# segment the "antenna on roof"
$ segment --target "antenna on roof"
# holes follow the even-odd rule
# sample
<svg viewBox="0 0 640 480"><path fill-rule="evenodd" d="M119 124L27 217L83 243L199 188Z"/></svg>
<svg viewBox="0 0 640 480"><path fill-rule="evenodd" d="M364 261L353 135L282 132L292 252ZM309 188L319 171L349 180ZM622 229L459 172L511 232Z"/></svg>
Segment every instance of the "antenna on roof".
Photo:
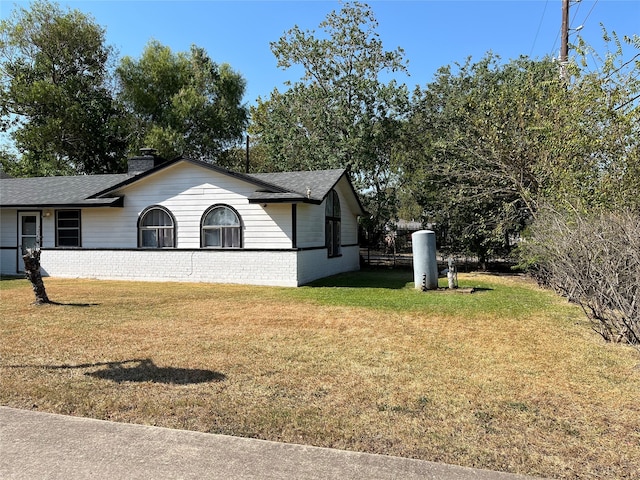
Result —
<svg viewBox="0 0 640 480"><path fill-rule="evenodd" d="M246 141L246 152L245 169L245 173L249 173L250 167L250 138L247 134Z"/></svg>

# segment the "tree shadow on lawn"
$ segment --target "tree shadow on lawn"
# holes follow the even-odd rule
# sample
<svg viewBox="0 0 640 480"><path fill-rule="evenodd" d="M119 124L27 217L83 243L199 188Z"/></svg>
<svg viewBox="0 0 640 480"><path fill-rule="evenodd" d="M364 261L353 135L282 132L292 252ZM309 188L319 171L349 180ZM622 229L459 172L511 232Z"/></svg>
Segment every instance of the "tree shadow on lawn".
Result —
<svg viewBox="0 0 640 480"><path fill-rule="evenodd" d="M405 268L364 268L358 271L344 273L316 280L306 285L308 287L325 287L371 288L392 289L402 289L407 288L407 284L413 282L413 270Z"/></svg>
<svg viewBox="0 0 640 480"><path fill-rule="evenodd" d="M101 304L97 303L63 303L55 301L50 301L44 305L62 306L79 307L85 307L98 306Z"/></svg>
<svg viewBox="0 0 640 480"><path fill-rule="evenodd" d="M304 286L314 288L369 288L390 289L399 290L409 288L413 288L414 274L412 269L402 268L364 268L358 271L344 273L319 279ZM470 293L486 291L490 291L494 289L488 287L470 286L458 289L450 289L441 286L436 290L429 290L424 293L442 292L447 293Z"/></svg>
<svg viewBox="0 0 640 480"><path fill-rule="evenodd" d="M133 359L117 362L102 362L74 365L59 365L43 366L39 368L52 369L80 369L106 366L107 368L85 373L86 376L113 381L117 383L132 382L148 382L181 385L224 381L227 377L223 374L215 371L200 369L192 369L156 366L151 359ZM13 368L26 367L37 367L34 365L20 365Z"/></svg>

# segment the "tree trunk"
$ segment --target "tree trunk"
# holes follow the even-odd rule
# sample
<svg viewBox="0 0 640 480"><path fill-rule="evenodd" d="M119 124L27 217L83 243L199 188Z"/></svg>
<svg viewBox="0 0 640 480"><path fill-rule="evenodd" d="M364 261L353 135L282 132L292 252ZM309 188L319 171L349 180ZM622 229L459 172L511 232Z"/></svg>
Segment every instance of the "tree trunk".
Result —
<svg viewBox="0 0 640 480"><path fill-rule="evenodd" d="M28 249L23 256L25 267L25 272L27 279L31 282L36 299L35 304L46 304L51 303L46 292L40 269L40 257L41 251L38 249Z"/></svg>

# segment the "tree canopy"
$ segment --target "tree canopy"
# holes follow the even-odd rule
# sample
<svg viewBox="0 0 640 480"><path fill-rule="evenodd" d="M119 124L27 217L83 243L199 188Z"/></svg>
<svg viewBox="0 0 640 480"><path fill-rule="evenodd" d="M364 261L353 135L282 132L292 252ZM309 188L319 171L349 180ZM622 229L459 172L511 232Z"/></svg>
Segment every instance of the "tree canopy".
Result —
<svg viewBox="0 0 640 480"><path fill-rule="evenodd" d="M140 60L124 57L117 68L113 49L105 44L105 30L90 17L77 10L64 9L46 0L39 0L24 8L18 8L0 24L0 67L2 74L0 103L1 129L13 141L11 146L3 145L0 160L6 172L20 176L107 173L125 170L127 154L136 155L141 147L155 147L165 159L183 155L198 159L215 161L241 138L247 124L248 110L241 104L245 89L245 80L227 64L216 65L203 49L193 45L189 53L176 53L155 41L149 42Z"/></svg>
<svg viewBox="0 0 640 480"><path fill-rule="evenodd" d="M164 158L173 158L180 155L201 160L214 160L224 151L239 141L246 126L248 114L246 107L241 104L245 89L245 80L227 64L216 65L202 48L193 45L188 53L173 53L170 48L152 40L146 47L140 59L136 60L125 56L116 71L120 87L119 98L133 117L132 137L129 143L130 152L134 153L143 147L153 146Z"/></svg>
<svg viewBox="0 0 640 480"><path fill-rule="evenodd" d="M287 170L342 167L350 169L355 178L355 182L365 197L366 208L374 214L373 223L378 228L388 220L390 214L386 211L393 202L397 177L393 156L393 146L398 138L400 122L408 107L408 93L406 87L393 81L384 82L382 77L385 72L404 71L406 66L401 48L385 52L377 31L377 22L370 8L363 3L344 3L341 10L331 12L319 26L322 32L302 31L296 26L270 45L280 67L286 69L295 65L303 67L304 75L284 92L274 90L268 100L259 99L256 107L252 109L251 132L267 152L268 163L261 166L272 170Z"/></svg>
<svg viewBox="0 0 640 480"><path fill-rule="evenodd" d="M606 205L637 204L638 138L638 109L631 108L638 89L621 77L619 52L609 57L598 73L584 73L574 64L572 82L567 83L560 78L557 65L552 59L534 60L523 57L505 63L491 52L478 62L441 68L432 83L416 89L412 102L413 110L406 125L404 169L412 175L405 177L405 186L423 209L423 218L441 230L453 250L481 256L507 254L518 235L535 218L541 205L571 202L593 207Z"/></svg>
<svg viewBox="0 0 640 480"><path fill-rule="evenodd" d="M0 22L0 68L2 75L0 102L1 124L2 131L9 134L21 156L3 164L11 173L22 175L47 175L69 173L99 173L116 171L121 167L124 150L124 142L120 113L112 97L108 82L109 78L108 64L114 52L104 44L104 30L89 17L77 10L64 11L55 4L43 0L30 4L30 9L18 8L11 17Z"/></svg>

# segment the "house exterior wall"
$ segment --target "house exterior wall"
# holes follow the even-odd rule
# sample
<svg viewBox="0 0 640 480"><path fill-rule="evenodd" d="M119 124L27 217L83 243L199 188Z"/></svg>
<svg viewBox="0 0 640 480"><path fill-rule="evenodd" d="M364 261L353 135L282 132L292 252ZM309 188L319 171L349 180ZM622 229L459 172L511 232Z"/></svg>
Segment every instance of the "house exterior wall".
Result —
<svg viewBox="0 0 640 480"><path fill-rule="evenodd" d="M2 209L0 212L0 273L7 274L15 274L17 271L17 210L13 209Z"/></svg>
<svg viewBox="0 0 640 480"><path fill-rule="evenodd" d="M42 249L41 262L43 275L64 278L88 278L109 280L165 281L223 283L291 287L299 286L330 275L359 269L359 248L355 247L344 247L342 256L327 260L325 249L299 250L237 250L169 249L153 250L121 249Z"/></svg>
<svg viewBox="0 0 640 480"><path fill-rule="evenodd" d="M297 247L302 248L323 247L325 244L325 215L326 199L321 205L305 204L299 204L297 216L298 220L297 233ZM351 213L353 206L348 204L347 197L350 187L344 177L336 186L335 189L340 200L341 208L341 241L342 245L354 245L358 244L358 219L357 215Z"/></svg>
<svg viewBox="0 0 640 480"><path fill-rule="evenodd" d="M232 177L189 164L179 164L153 174L117 192L125 197L123 208L100 209L99 214L83 215L83 228L87 233L83 238L83 247L92 248L104 247L121 248L137 248L137 224L140 214L150 206L159 205L169 210L176 220L176 248L200 248L200 225L203 213L212 205L223 204L235 208L243 222L243 243L245 248L279 249L292 247L291 205L267 205L249 204L247 197L255 190L254 186Z"/></svg>
<svg viewBox="0 0 640 480"><path fill-rule="evenodd" d="M326 249L317 249L301 251L299 257L298 268L297 273L299 285L303 285L317 279L345 272L359 270L359 246L353 246L351 247L343 247L341 256L333 258L327 258L327 253Z"/></svg>
<svg viewBox="0 0 640 480"><path fill-rule="evenodd" d="M355 209L347 200L346 193L350 187L345 177L343 177L336 187L335 189L339 197L341 205L341 241L342 245L357 245L359 241L358 236L358 219L357 215L351 214Z"/></svg>
<svg viewBox="0 0 640 480"><path fill-rule="evenodd" d="M42 249L41 262L43 275L65 278L90 278L108 280L165 281L223 283L294 287L299 285L297 278L297 252L292 250L286 251L240 250L170 249L147 250L127 249L116 250L110 249Z"/></svg>
<svg viewBox="0 0 640 480"><path fill-rule="evenodd" d="M177 163L124 187L116 194L124 196L124 207L94 207L81 209L81 248L55 248L55 209L33 209L41 212L42 250L41 262L43 274L56 277L164 281L182 281L283 286L298 286L319 278L359 268L357 215L350 213L359 209L347 203L352 196L348 181L344 177L336 186L342 208L341 229L342 250L340 257L328 258L325 246L325 202L319 205L302 203L296 205L297 226L293 225L293 206L287 203L249 204L248 197L256 190L256 186L233 177L189 163ZM207 209L216 204L230 205L239 213L243 226L243 249L204 249L200 247L200 228L202 216ZM158 249L138 249L138 218L144 210L155 204L170 210L176 222L176 248ZM18 210L2 208L0 214L0 273L16 274L18 270L17 224Z"/></svg>
<svg viewBox="0 0 640 480"><path fill-rule="evenodd" d="M297 204L297 247L302 248L324 247L325 242L325 202L320 205L304 204Z"/></svg>

